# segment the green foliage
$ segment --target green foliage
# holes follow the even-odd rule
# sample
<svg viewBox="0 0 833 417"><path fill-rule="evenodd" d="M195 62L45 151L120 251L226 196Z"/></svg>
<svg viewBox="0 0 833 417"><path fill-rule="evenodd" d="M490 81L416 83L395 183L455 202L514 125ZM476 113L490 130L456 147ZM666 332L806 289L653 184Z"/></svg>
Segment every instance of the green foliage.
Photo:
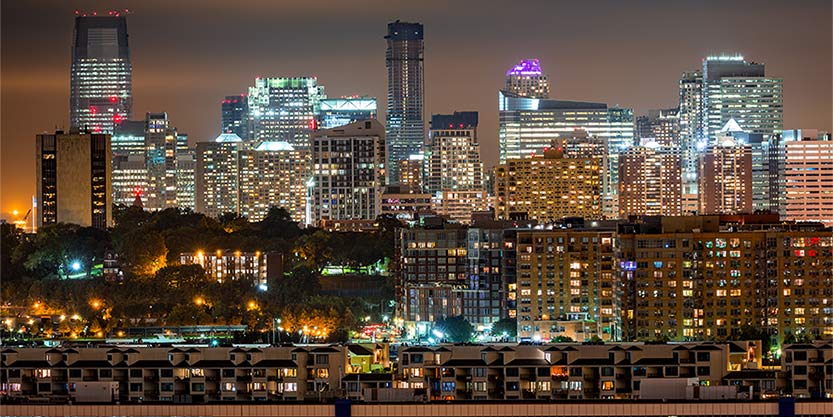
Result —
<svg viewBox="0 0 833 417"><path fill-rule="evenodd" d="M474 327L461 316L457 316L436 320L434 324L433 328L443 333L445 340L456 343L465 342L469 342L473 335Z"/></svg>
<svg viewBox="0 0 833 417"><path fill-rule="evenodd" d="M557 343L570 343L575 342L571 337L561 335L554 338L553 338L552 342Z"/></svg>
<svg viewBox="0 0 833 417"><path fill-rule="evenodd" d="M491 333L493 337L504 337L502 336L505 332L507 338L515 339L517 335L517 321L514 319L506 317L492 324Z"/></svg>

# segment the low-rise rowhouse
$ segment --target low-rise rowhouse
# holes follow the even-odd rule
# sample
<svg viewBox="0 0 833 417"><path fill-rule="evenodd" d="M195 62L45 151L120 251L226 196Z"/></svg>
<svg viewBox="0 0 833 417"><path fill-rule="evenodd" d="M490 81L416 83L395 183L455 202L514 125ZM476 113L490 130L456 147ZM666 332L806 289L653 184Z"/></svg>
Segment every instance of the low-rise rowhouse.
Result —
<svg viewBox="0 0 833 417"><path fill-rule="evenodd" d="M394 363L386 344L366 344L215 348L190 346L168 347L11 348L3 349L0 388L6 400L49 401L80 401L82 385L116 383L119 389L112 401L195 403L218 401L328 401L339 397L368 402L485 400L581 400L594 399L655 400L659 398L713 400L760 398L775 395L790 395L801 398L833 398L833 344L820 342L784 345L780 366L765 367L762 363L760 342L703 342L659 344L630 343L612 344L479 345L399 346Z"/></svg>

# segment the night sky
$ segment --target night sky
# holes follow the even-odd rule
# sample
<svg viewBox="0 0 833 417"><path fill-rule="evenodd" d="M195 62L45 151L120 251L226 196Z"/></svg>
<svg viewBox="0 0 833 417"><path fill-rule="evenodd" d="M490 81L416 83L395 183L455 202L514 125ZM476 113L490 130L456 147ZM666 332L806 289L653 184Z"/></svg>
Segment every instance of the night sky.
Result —
<svg viewBox="0 0 833 417"><path fill-rule="evenodd" d="M386 91L385 40L386 23L398 19L425 24L426 122L432 113L472 110L481 112L479 134L485 166L494 166L498 157L497 118L497 90L503 86L505 71L522 58L538 58L551 81L551 98L606 102L634 108L637 114L677 105L677 83L682 71L697 69L706 55L739 52L749 60L766 63L768 75L784 78L784 128L832 128L831 1L508 1L272 1L69 1L2 1L2 6L2 67L0 73L2 100L2 183L0 187L0 211L27 210L35 189L34 134L68 126L69 72L74 10L131 9L128 23L133 69L134 119L140 119L149 111L167 111L173 125L196 141L212 140L220 131L220 102L225 95L243 93L256 76L317 76L329 96L366 95L378 97L382 121Z"/></svg>

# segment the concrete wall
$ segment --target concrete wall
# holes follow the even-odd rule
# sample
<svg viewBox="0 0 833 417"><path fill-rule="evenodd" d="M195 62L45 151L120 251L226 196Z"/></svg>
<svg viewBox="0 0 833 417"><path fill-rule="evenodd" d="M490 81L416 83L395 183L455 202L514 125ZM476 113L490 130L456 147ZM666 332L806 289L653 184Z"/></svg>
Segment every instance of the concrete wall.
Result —
<svg viewBox="0 0 833 417"><path fill-rule="evenodd" d="M498 416L666 416L778 416L779 406L777 402L652 403L626 402L614 402L572 403L557 402L553 403L498 403L434 404L378 404L374 405L354 404L351 409L351 416L358 417L385 416L391 417ZM229 404L219 405L12 405L4 404L0 413L5 416L31 416L36 415L45 417L82 416L157 416L164 415L195 416L264 417L268 416L289 417L299 416L316 417L335 416L335 405L302 404L246 405ZM795 414L809 416L830 416L830 401L795 403Z"/></svg>

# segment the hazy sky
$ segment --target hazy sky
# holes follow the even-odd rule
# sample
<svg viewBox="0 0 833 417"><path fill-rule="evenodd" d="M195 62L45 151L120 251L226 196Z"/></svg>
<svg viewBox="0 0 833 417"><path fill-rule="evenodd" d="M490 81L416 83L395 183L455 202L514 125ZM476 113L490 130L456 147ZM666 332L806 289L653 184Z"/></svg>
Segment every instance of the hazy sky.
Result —
<svg viewBox="0 0 833 417"><path fill-rule="evenodd" d="M636 113L677 105L677 82L681 72L698 68L704 55L741 52L747 59L765 63L768 75L784 78L785 128L815 128L831 130L831 81L832 13L830 0L806 1L477 1L220 1L208 0L72 1L2 0L2 58L0 84L2 97L0 211L27 210L35 189L34 134L68 126L69 72L74 10L130 9L128 28L133 68L134 118L142 118L145 112L166 111L177 129L190 135L192 142L212 139L220 132L220 102L225 95L244 92L256 76L316 75L329 96L364 95L378 96L382 121L386 91L385 40L386 23L398 19L425 24L426 121L434 113L470 110L480 111L480 138L484 161L488 167L497 162L497 91L503 84L504 72L522 58L537 57L551 80L551 97L602 102L635 108Z"/></svg>

